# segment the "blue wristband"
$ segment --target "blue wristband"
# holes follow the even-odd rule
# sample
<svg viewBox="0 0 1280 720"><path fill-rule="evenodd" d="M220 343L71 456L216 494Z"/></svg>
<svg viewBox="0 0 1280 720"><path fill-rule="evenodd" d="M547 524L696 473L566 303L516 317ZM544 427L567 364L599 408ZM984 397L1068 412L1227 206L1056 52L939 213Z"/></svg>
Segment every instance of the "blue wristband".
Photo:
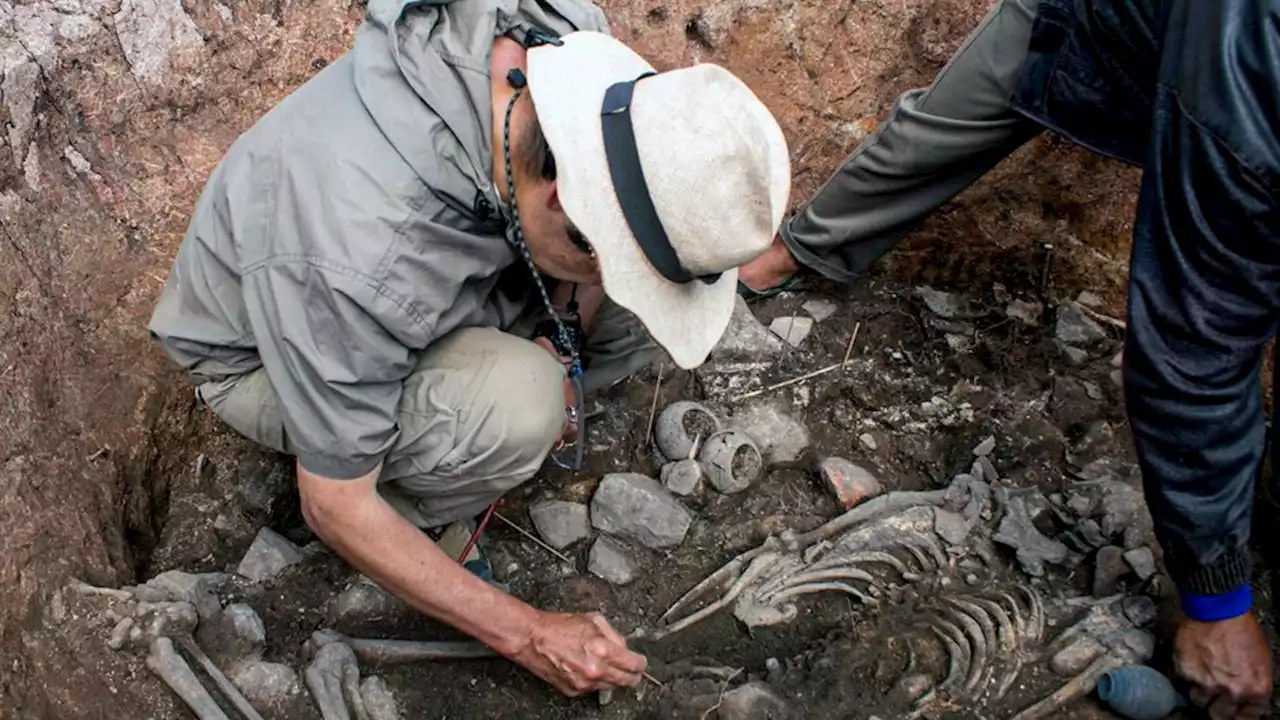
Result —
<svg viewBox="0 0 1280 720"><path fill-rule="evenodd" d="M1251 585L1246 584L1226 593L1211 595L1180 594L1183 612L1191 619L1202 622L1214 622L1233 618L1247 613L1252 607L1253 602Z"/></svg>

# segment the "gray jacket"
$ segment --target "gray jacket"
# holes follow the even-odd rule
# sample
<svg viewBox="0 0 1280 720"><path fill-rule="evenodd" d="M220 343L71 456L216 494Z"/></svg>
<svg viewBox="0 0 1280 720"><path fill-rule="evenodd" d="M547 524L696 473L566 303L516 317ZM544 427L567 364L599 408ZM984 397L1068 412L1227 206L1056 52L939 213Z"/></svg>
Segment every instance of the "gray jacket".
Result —
<svg viewBox="0 0 1280 720"><path fill-rule="evenodd" d="M489 61L494 37L532 27L556 35L579 29L609 32L602 11L584 0L371 0L352 49L276 106L234 143L208 180L149 327L152 336L200 385L264 367L281 404L289 447L309 471L329 477L354 478L374 468L397 439L396 407L418 352L459 326L509 326L523 298L498 291L500 275L517 259L506 240L492 175Z"/></svg>

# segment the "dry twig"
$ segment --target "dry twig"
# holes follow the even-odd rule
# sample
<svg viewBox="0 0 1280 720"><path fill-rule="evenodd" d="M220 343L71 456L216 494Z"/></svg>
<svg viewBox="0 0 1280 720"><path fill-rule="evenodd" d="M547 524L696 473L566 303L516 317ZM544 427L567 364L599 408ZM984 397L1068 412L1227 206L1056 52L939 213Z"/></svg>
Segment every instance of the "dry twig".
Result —
<svg viewBox="0 0 1280 720"><path fill-rule="evenodd" d="M700 720L706 720L715 711L719 709L722 705L725 693L730 682L735 677L742 672L742 668L738 668L728 677L724 681L720 690L719 697L716 703L705 711L702 715Z"/></svg>
<svg viewBox="0 0 1280 720"><path fill-rule="evenodd" d="M574 565L573 560L552 548L540 539L514 522L508 519L500 513L495 511L494 516L514 529L539 546L548 552L567 563Z"/></svg>
<svg viewBox="0 0 1280 720"><path fill-rule="evenodd" d="M661 385L665 363L660 363L653 397L646 427L645 444L646 449L652 442L652 437L653 425L660 393Z"/></svg>
<svg viewBox="0 0 1280 720"><path fill-rule="evenodd" d="M1093 319L1123 331L1127 330L1126 322L1099 312L1081 303L1076 303L1084 313Z"/></svg>
<svg viewBox="0 0 1280 720"><path fill-rule="evenodd" d="M850 359L852 351L860 329L860 321L856 323L847 346L841 365L842 367L846 366Z"/></svg>

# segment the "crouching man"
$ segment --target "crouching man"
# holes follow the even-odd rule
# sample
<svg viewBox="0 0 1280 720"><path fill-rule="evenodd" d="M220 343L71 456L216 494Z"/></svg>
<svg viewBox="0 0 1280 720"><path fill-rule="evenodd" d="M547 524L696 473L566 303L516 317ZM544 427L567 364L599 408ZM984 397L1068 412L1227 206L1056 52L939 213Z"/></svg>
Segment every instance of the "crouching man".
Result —
<svg viewBox="0 0 1280 720"><path fill-rule="evenodd" d="M665 352L685 369L702 363L730 320L739 267L768 249L787 204L790 171L785 140L773 116L741 81L713 64L658 73L643 59L609 36L603 13L581 0L522 0L512 15L496 0L425 3L373 0L352 50L280 103L233 144L208 181L151 322L152 336L192 377L199 399L237 432L294 458L303 513L314 532L349 563L417 610L472 635L569 695L637 684L646 664L601 616L542 612L495 588L442 549L440 528L467 521L512 488L531 478L553 450L575 438L581 396L625 377Z"/></svg>

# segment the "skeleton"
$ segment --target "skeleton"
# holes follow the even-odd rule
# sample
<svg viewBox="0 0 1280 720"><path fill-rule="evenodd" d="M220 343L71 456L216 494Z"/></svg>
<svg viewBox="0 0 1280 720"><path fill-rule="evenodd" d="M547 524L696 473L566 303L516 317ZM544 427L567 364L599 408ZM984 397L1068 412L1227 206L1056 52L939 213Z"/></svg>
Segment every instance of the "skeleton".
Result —
<svg viewBox="0 0 1280 720"><path fill-rule="evenodd" d="M929 492L895 492L872 499L807 534L781 533L730 561L678 600L660 619L657 627L638 630L632 636L660 640L727 608L748 628L783 624L796 619L799 599L819 593L837 593L851 598L869 612L886 612L889 600L911 594L920 599L907 639L909 660L896 689L911 707L902 716L913 718L957 708L988 708L985 703L1007 700L1026 667L1048 659L1055 672L1068 678L1060 688L1022 710L1011 720L1033 720L1047 716L1091 691L1102 673L1119 666L1147 660L1153 652L1153 637L1141 627L1154 620L1154 604L1146 597L1083 598L1049 603L1041 590L1019 581L1008 592L993 584L990 590L954 589L958 563L974 568L974 557L993 575L1005 571L991 541L993 536L992 519L1026 511L1023 502L1010 503L1007 488L994 493L986 481L989 463L975 463L972 473L959 475L948 489ZM1073 622L1067 630L1050 639L1048 629ZM931 672L927 658L943 658ZM1029 544L1048 547L1041 535Z"/></svg>

